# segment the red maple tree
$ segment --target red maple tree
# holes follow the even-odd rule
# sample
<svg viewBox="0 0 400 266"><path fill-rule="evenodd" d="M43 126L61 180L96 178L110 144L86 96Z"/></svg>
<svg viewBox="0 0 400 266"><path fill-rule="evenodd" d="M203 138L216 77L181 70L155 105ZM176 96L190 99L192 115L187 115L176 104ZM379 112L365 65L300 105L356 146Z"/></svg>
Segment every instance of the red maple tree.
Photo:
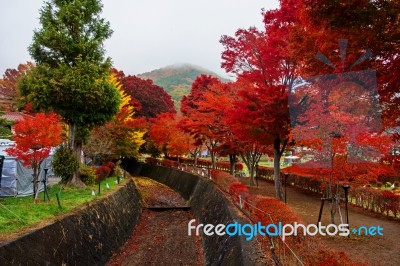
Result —
<svg viewBox="0 0 400 266"><path fill-rule="evenodd" d="M178 133L177 122L173 113L161 113L154 118L150 119L150 125L148 134L150 138L154 143L157 148L163 153L166 158L170 158L170 151L169 147L170 143L173 139Z"/></svg>
<svg viewBox="0 0 400 266"><path fill-rule="evenodd" d="M121 83L124 90L131 98L131 104L135 110L135 116L138 117L142 116L147 118L155 118L158 114L166 112L175 113L176 111L171 96L161 87L153 83L153 81L149 79L142 79L136 76L126 75L122 72L114 69L114 73L116 76L118 81Z"/></svg>
<svg viewBox="0 0 400 266"><path fill-rule="evenodd" d="M25 75L26 71L35 66L32 62L28 62L25 64L19 64L17 69L7 69L4 74L2 79L0 79L0 90L1 98L0 103L2 110L7 111L17 111L17 99L18 101L17 85L18 81L21 76Z"/></svg>
<svg viewBox="0 0 400 266"><path fill-rule="evenodd" d="M240 29L235 33L235 37L223 36L220 42L224 45L225 50L222 54L222 66L228 72L236 74L243 85L247 83L239 93L240 98L235 104L235 119L241 122L242 126L250 129L247 137L252 138L257 135L255 140L264 145L272 145L274 153L274 174L276 193L276 197L283 200L283 194L280 176L280 160L289 140L290 125L287 95L294 81L295 66L286 52L286 41L288 37L288 28L293 23L290 14L283 11L267 11L264 20L265 30L259 30L255 28Z"/></svg>
<svg viewBox="0 0 400 266"><path fill-rule="evenodd" d="M22 162L24 166L28 167L33 169L33 178L35 197L37 200L39 181L38 179L41 165L44 159L46 159L49 155L51 148L56 146L61 143L62 139L61 136L62 128L59 116L53 113L47 114L39 113L32 117L26 117L14 125L14 131L13 138L15 141L15 146L7 149L6 152L11 156L15 157Z"/></svg>
<svg viewBox="0 0 400 266"><path fill-rule="evenodd" d="M374 69L376 72L379 97L382 109L382 117L383 125L387 129L399 126L399 119L400 113L398 107L400 103L400 99L397 95L400 82L400 52L398 42L398 14L399 6L397 1L376 1L360 0L346 1L340 0L336 1L324 0L281 0L281 5L289 5L293 7L292 13L296 15L298 19L291 31L289 41L289 54L297 62L299 67L297 71L303 76L312 76L349 71L356 71L368 69ZM318 52L325 55L332 64L326 64L314 59ZM343 39L347 41L346 49L338 49L338 39ZM393 135L398 138L398 133Z"/></svg>
<svg viewBox="0 0 400 266"><path fill-rule="evenodd" d="M150 119L149 137L155 144L158 149L162 151L165 157L167 158L171 156L177 156L179 157L184 155L191 154L196 160L200 148L195 141L191 135L187 133L182 131L178 126L180 118L176 114L166 113L161 113L156 118Z"/></svg>
<svg viewBox="0 0 400 266"><path fill-rule="evenodd" d="M215 168L216 162L216 149L220 144L221 131L224 131L222 122L223 116L223 112L214 110L208 108L207 103L211 101L207 92L211 91L213 86L217 86L222 83L217 78L207 75L201 75L194 81L189 95L182 98L181 103L181 110L183 117L179 126L186 132L192 135L196 141L196 143L203 144L206 146L211 156L212 163L212 167Z"/></svg>
<svg viewBox="0 0 400 266"><path fill-rule="evenodd" d="M368 86L363 87L356 83L344 80L344 75L323 76L322 81L310 82L296 88L293 98L302 102L301 107L297 109L296 119L292 133L297 145L301 145L305 148L301 155L304 161L296 168L297 173L304 173L310 175L318 175L324 185L325 191L325 198L331 200L331 222L334 223L333 199L339 198L338 185L342 183L350 184L354 187L367 184L372 181L376 181L380 175L389 174L392 169L386 165L379 164L382 155L387 154L392 148L390 137L379 133L381 126L381 121L377 104L374 104L375 95L368 90ZM367 78L363 85L369 84ZM301 171L301 167L310 169ZM357 76L360 81L362 76Z"/></svg>

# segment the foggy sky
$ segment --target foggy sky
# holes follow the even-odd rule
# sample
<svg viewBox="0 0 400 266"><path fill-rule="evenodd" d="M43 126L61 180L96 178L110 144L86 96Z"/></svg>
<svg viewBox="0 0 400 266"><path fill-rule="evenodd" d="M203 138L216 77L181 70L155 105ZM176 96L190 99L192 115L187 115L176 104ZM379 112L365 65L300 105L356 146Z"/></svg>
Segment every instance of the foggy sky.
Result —
<svg viewBox="0 0 400 266"><path fill-rule="evenodd" d="M112 58L114 66L128 74L138 74L173 64L188 63L206 68L226 77L224 70L220 69L222 46L219 42L221 35L233 35L237 29L253 26L262 28L261 8L272 9L278 7L278 0L170 0L103 0L103 12L102 17L109 21L114 32L110 39L105 42L106 55ZM21 63L32 60L26 49L32 42L33 30L39 28L39 10L42 6L44 0L0 0L0 77L7 68L15 68Z"/></svg>

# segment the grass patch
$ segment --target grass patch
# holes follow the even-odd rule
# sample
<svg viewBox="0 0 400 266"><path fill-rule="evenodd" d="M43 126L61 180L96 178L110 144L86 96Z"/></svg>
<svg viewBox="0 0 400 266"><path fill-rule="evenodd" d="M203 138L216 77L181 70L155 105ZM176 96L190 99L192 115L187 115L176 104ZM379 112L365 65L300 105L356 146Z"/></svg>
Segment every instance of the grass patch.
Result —
<svg viewBox="0 0 400 266"><path fill-rule="evenodd" d="M0 237L4 237L9 234L14 233L29 227L34 224L38 223L44 219L53 218L58 215L63 214L79 206L101 197L118 186L116 177L111 177L101 182L101 195L98 194L98 184L88 186L85 188L81 188L70 186L66 186L58 184L50 187L49 190L50 201L43 201L43 192L40 193L36 203L33 202L32 196L22 197L12 197L0 198ZM57 202L56 194L59 195L61 205L61 209ZM96 195L92 196L92 191L95 191ZM109 189L105 188L108 183Z"/></svg>

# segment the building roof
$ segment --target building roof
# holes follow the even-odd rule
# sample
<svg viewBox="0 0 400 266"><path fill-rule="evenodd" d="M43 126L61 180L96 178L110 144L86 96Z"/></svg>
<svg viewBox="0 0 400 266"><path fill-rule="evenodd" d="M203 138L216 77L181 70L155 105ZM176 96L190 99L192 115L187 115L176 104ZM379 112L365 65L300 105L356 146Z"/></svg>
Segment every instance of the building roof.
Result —
<svg viewBox="0 0 400 266"><path fill-rule="evenodd" d="M1 117L6 119L7 120L17 122L24 119L25 118L32 118L32 116L19 112L5 112L5 113L1 115Z"/></svg>

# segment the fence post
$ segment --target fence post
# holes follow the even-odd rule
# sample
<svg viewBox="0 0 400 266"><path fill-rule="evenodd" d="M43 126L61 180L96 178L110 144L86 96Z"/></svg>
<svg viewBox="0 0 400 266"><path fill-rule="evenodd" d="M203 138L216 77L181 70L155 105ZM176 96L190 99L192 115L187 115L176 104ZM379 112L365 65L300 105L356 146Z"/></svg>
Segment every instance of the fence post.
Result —
<svg viewBox="0 0 400 266"><path fill-rule="evenodd" d="M56 196L59 208L61 209L62 208L59 196L59 194L57 191Z"/></svg>
<svg viewBox="0 0 400 266"><path fill-rule="evenodd" d="M0 187L1 189L1 185L2 173L3 165L5 158L5 156L1 155L0 156Z"/></svg>

